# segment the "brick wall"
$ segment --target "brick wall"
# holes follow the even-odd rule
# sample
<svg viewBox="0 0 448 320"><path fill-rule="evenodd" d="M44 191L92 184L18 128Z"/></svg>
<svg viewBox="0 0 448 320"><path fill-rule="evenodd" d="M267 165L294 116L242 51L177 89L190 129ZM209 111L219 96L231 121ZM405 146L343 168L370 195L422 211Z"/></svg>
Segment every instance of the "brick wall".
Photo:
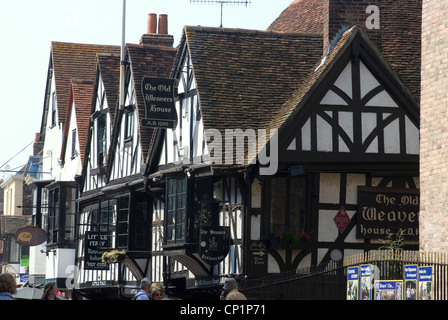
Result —
<svg viewBox="0 0 448 320"><path fill-rule="evenodd" d="M420 212L420 247L426 251L448 251L448 121L448 21L446 17L448 13L448 0L425 0L423 4L422 35L421 97L420 154L421 197Z"/></svg>
<svg viewBox="0 0 448 320"><path fill-rule="evenodd" d="M331 41L342 27L346 26L350 27L354 25L360 26L368 35L371 40L381 49L381 29L369 29L365 24L371 13L365 12L369 5L375 5L381 13L381 0L324 0L328 3L324 7L324 19L323 23L324 41L324 55L328 50L329 43Z"/></svg>

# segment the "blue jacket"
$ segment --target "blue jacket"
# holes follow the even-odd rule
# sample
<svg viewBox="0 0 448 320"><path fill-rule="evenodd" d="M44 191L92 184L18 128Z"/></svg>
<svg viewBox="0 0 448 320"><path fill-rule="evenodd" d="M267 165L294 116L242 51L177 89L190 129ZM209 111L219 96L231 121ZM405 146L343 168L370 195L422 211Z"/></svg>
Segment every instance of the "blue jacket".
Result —
<svg viewBox="0 0 448 320"><path fill-rule="evenodd" d="M0 292L0 300L15 300L15 299L11 294L6 292L2 292L1 294Z"/></svg>
<svg viewBox="0 0 448 320"><path fill-rule="evenodd" d="M135 295L134 299L137 300L150 300L149 297L149 296L143 289L141 290Z"/></svg>

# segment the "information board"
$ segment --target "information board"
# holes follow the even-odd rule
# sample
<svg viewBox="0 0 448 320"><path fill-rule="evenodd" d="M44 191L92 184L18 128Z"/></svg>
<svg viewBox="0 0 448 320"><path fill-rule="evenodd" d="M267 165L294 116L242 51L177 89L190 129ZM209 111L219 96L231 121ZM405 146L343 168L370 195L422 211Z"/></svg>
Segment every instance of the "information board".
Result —
<svg viewBox="0 0 448 320"><path fill-rule="evenodd" d="M359 267L349 267L347 273L348 271L347 280L347 300L358 300L359 292Z"/></svg>
<svg viewBox="0 0 448 320"><path fill-rule="evenodd" d="M403 280L376 280L374 283L375 296L375 300L403 300Z"/></svg>

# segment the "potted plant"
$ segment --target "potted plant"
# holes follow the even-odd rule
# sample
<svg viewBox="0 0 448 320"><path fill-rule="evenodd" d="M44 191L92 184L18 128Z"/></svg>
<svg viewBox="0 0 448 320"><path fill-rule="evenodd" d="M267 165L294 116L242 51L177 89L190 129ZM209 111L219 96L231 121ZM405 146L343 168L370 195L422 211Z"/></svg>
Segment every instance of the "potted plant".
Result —
<svg viewBox="0 0 448 320"><path fill-rule="evenodd" d="M126 252L124 249L121 251L115 250L107 251L102 254L102 262L107 264L108 265L119 262L122 262L126 257Z"/></svg>

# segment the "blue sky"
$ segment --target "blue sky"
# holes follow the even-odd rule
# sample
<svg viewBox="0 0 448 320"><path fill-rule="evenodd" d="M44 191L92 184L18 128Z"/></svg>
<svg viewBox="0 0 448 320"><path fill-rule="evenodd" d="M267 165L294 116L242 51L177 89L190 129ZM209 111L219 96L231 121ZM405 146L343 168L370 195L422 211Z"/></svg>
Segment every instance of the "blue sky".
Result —
<svg viewBox="0 0 448 320"><path fill-rule="evenodd" d="M0 60L2 64L0 75L0 170L5 170L7 164L10 169L21 167L32 153L32 143L35 135L40 129L51 41L120 45L122 36L122 14L123 0L23 0L10 2L0 10ZM173 35L177 46L184 25L196 25L220 27L221 5L192 3L188 0L126 0L126 43L138 43L142 34L146 32L147 19L148 13L168 14L169 33ZM293 0L252 0L248 6L227 4L223 6L223 27L265 30ZM9 173L0 172L0 179Z"/></svg>

